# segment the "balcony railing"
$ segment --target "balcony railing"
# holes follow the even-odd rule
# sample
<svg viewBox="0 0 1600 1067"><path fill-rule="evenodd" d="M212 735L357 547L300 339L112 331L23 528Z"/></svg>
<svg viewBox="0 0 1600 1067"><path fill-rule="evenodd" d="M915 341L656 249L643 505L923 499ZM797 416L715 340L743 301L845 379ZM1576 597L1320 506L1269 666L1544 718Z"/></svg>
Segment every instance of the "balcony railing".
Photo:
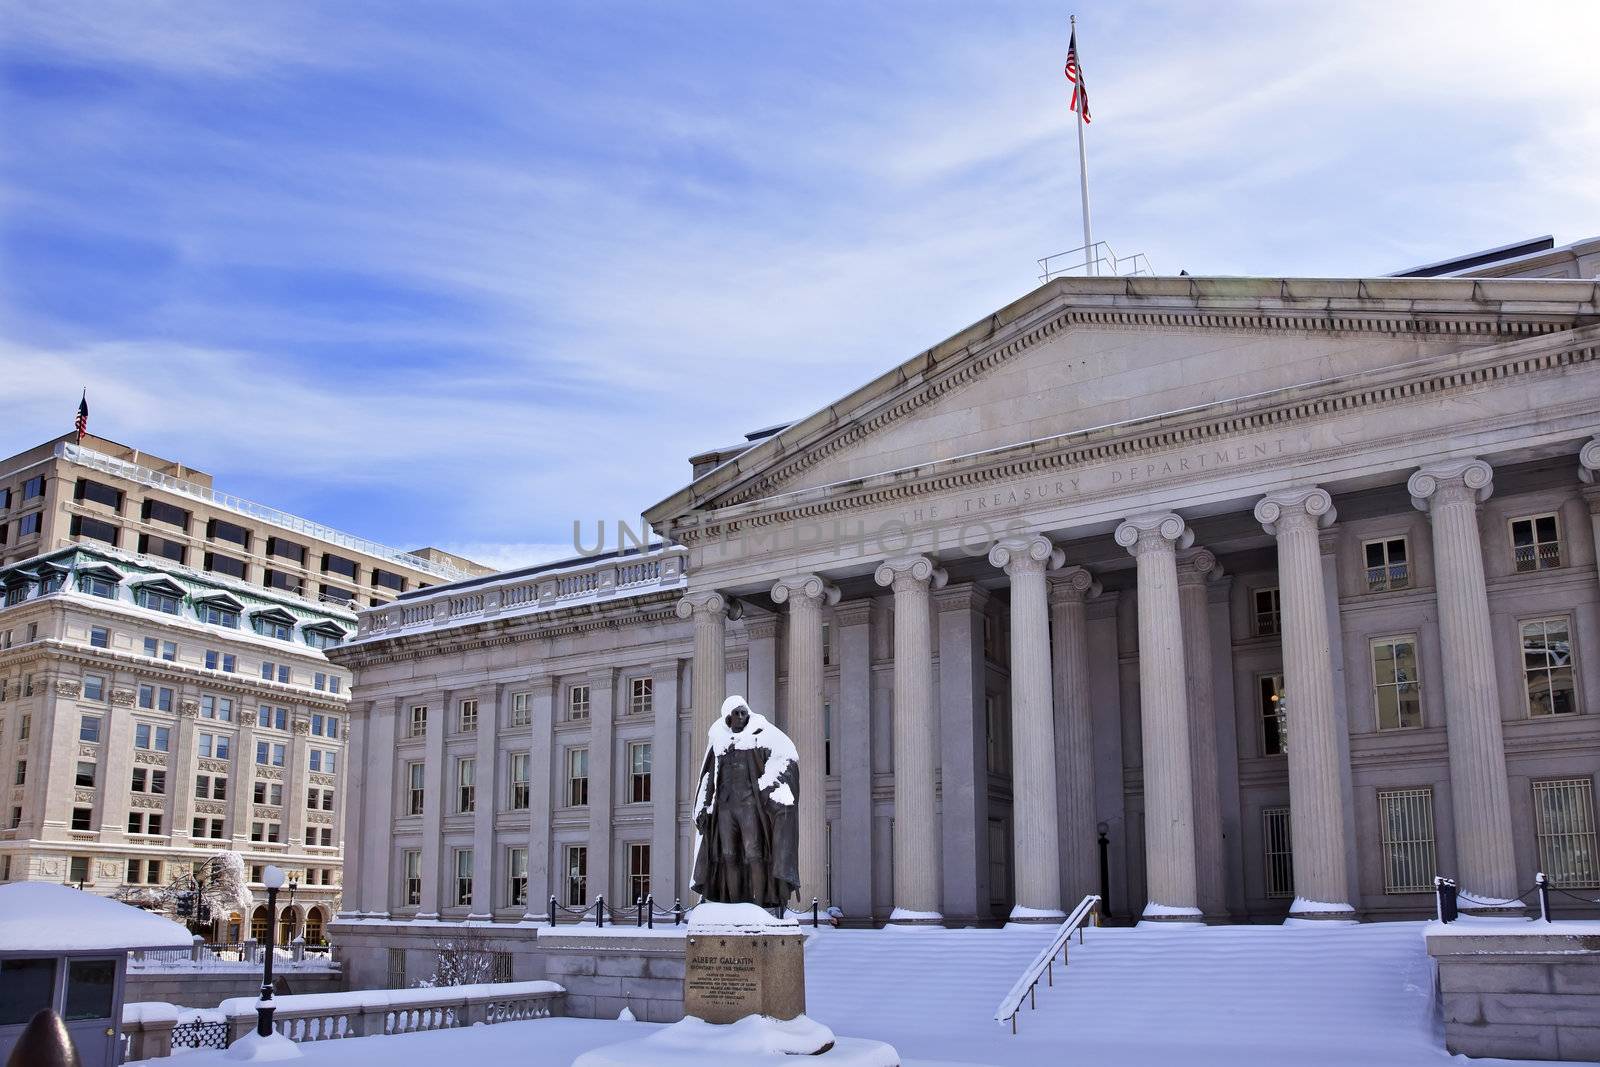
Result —
<svg viewBox="0 0 1600 1067"><path fill-rule="evenodd" d="M1515 570L1520 573L1561 567L1561 546L1559 542L1547 542L1535 545L1518 545L1514 549Z"/></svg>

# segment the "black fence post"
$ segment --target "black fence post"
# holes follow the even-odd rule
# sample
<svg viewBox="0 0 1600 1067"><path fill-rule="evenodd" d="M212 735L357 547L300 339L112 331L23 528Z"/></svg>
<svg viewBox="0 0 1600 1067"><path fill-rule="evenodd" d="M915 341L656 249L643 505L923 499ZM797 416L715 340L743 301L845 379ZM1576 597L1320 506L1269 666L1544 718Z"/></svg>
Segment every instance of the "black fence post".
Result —
<svg viewBox="0 0 1600 1067"><path fill-rule="evenodd" d="M1547 923L1551 922L1549 904L1549 882L1547 877L1542 871L1536 875L1536 882L1541 920Z"/></svg>
<svg viewBox="0 0 1600 1067"><path fill-rule="evenodd" d="M605 923L605 899L603 894L598 897L596 907L596 922L597 928L603 928Z"/></svg>
<svg viewBox="0 0 1600 1067"><path fill-rule="evenodd" d="M646 924L648 929L653 929L653 922L655 907L652 894L645 898L645 908Z"/></svg>
<svg viewBox="0 0 1600 1067"><path fill-rule="evenodd" d="M684 910L681 903L681 898L675 898L674 907L674 926L680 925L684 920Z"/></svg>
<svg viewBox="0 0 1600 1067"><path fill-rule="evenodd" d="M642 928L644 924L643 901L643 897L636 897L636 928Z"/></svg>
<svg viewBox="0 0 1600 1067"><path fill-rule="evenodd" d="M1442 923L1449 923L1455 921L1458 917L1457 885L1453 880L1436 876L1435 882L1436 894L1436 913L1438 921Z"/></svg>
<svg viewBox="0 0 1600 1067"><path fill-rule="evenodd" d="M554 928L557 924L556 911L557 913L557 899L555 895L551 895L549 899L549 925Z"/></svg>
<svg viewBox="0 0 1600 1067"><path fill-rule="evenodd" d="M811 907L814 929L819 927L819 899L814 896Z"/></svg>

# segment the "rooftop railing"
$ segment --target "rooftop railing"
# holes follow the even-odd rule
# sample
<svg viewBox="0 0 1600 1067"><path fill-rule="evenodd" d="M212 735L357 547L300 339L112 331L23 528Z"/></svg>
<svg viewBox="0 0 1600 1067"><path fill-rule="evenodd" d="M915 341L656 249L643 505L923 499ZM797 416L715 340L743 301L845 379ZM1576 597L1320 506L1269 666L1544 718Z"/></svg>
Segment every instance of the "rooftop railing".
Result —
<svg viewBox="0 0 1600 1067"><path fill-rule="evenodd" d="M1092 276L1109 277L1154 276L1154 271L1146 255L1142 252L1119 258L1106 242L1100 241L1088 246L1083 246L1038 259L1040 284L1065 276Z"/></svg>
<svg viewBox="0 0 1600 1067"><path fill-rule="evenodd" d="M301 535L342 547L419 571L449 582L472 578L473 574L261 504L194 483L64 441L57 444L54 451L57 458L118 477L192 498L222 509L258 520Z"/></svg>

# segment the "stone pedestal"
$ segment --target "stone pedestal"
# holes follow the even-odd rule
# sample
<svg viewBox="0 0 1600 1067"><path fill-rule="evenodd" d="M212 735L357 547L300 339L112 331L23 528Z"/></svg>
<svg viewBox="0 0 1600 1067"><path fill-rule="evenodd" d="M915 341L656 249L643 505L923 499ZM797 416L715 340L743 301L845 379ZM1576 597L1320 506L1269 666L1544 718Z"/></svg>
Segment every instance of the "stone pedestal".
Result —
<svg viewBox="0 0 1600 1067"><path fill-rule="evenodd" d="M705 932L691 933L686 944L684 987L684 1013L714 1024L730 1024L750 1015L763 1015L786 1021L805 1014L803 935L797 930L793 933L729 934Z"/></svg>

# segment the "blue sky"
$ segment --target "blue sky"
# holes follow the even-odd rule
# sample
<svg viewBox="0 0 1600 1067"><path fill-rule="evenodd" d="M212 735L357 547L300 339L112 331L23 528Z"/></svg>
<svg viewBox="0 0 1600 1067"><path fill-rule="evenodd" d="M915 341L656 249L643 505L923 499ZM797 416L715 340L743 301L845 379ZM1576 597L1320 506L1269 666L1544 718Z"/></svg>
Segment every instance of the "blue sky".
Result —
<svg viewBox="0 0 1600 1067"><path fill-rule="evenodd" d="M68 430L80 385L89 385L93 431L211 471L222 488L403 547L437 543L500 565L548 557L570 545L573 521L634 515L687 480L688 455L812 411L1033 287L1036 258L1080 243L1075 142L1062 75L1067 9L1052 4L449 3L0 3L0 455ZM1079 4L1080 48L1096 121L1088 131L1096 236L1168 273L1376 274L1536 234L1567 241L1600 233L1600 117L1592 68L1600 5L1579 3L1490 4Z"/></svg>

